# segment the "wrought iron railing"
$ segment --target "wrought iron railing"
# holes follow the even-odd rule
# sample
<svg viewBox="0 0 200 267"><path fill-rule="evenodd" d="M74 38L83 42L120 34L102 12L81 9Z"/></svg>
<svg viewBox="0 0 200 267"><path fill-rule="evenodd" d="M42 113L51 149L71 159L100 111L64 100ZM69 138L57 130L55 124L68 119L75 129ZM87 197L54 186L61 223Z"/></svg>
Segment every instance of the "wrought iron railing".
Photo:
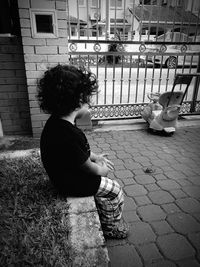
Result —
<svg viewBox="0 0 200 267"><path fill-rule="evenodd" d="M70 17L70 4L76 3L77 7L77 11L75 15L77 19L77 36L74 37L69 34L69 63L86 67L96 74L99 84L99 90L92 100L91 112L93 120L112 119L119 119L140 117L140 114L147 102L147 92L162 92L171 90L176 73L188 73L195 76L190 87L183 103L181 111L182 114L195 114L200 113L200 104L199 77L194 74L200 72L200 19L199 21L200 5L197 0L183 1L188 6L186 11L186 7L180 8L175 2L173 14L170 21L163 14L163 18L159 15L155 21L155 9L158 11L166 7L163 5L154 5L155 1L149 1L149 17L145 18L145 9L144 0L140 1L142 5L136 6L135 0L127 7L128 1L123 0L121 8L121 18L123 22L120 34L117 19L120 13L115 0L115 6L111 8L109 0L96 1L97 5L95 10L99 13L94 24L96 28L96 37L91 37L89 33L93 22L89 20L91 8L88 0L84 0L87 20L87 26L85 27L87 35L82 37L80 17L84 8L79 6L79 1L68 0L69 33L71 28ZM140 16L140 21L137 27L140 28L138 38L133 34L136 28L134 17L135 15ZM105 20L105 33L102 37L98 28L102 25L103 8L104 8ZM127 23L126 12L130 12L131 18L128 36L126 31ZM152 40L151 29L154 24L155 30L155 37L153 42ZM180 11L180 21L176 20L176 10ZM159 37L159 30L162 25L164 30L163 35ZM145 26L148 32L145 36L141 33ZM111 27L114 27L114 36L109 33ZM194 7L199 6L197 11L194 15ZM179 90L185 89L181 85ZM177 33L177 27L179 27L179 33ZM166 31L170 28L171 32ZM185 17L186 12L188 17Z"/></svg>

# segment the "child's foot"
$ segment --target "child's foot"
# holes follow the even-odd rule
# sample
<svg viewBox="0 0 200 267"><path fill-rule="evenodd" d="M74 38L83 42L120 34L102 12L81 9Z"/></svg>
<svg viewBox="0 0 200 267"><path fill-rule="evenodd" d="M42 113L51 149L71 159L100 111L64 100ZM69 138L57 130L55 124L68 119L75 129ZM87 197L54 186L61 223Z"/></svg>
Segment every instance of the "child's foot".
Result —
<svg viewBox="0 0 200 267"><path fill-rule="evenodd" d="M124 222L120 222L120 223L111 229L103 229L103 231L105 238L116 239L123 239L127 237L128 235L129 228L127 224Z"/></svg>

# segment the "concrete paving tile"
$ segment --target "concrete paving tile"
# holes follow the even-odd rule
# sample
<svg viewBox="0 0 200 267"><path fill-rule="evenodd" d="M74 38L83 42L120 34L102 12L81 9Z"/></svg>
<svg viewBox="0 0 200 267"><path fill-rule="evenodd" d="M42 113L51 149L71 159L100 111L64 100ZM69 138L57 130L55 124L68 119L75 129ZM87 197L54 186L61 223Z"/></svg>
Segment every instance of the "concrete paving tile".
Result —
<svg viewBox="0 0 200 267"><path fill-rule="evenodd" d="M193 232L200 231L200 225L193 217L188 214L182 213L178 213L176 214L168 215L167 220L169 223L177 233L188 234Z"/></svg>
<svg viewBox="0 0 200 267"><path fill-rule="evenodd" d="M162 207L164 211L168 214L180 213L182 212L180 208L174 203L170 203L168 204L163 204Z"/></svg>
<svg viewBox="0 0 200 267"><path fill-rule="evenodd" d="M152 263L156 261L156 260L163 259L163 258L158 249L154 243L148 243L150 244L141 245L143 246L138 246L138 250L144 261L145 265L149 263Z"/></svg>
<svg viewBox="0 0 200 267"><path fill-rule="evenodd" d="M153 191L148 193L148 196L154 204L162 204L169 203L174 201L174 198L167 192L163 190L159 190L161 191Z"/></svg>
<svg viewBox="0 0 200 267"><path fill-rule="evenodd" d="M116 165L115 164L113 173L115 174L115 171L125 171L126 169L126 168L123 164L121 165Z"/></svg>
<svg viewBox="0 0 200 267"><path fill-rule="evenodd" d="M148 205L146 204L151 204L152 203L148 197L146 196L138 196L134 197L135 200L137 205L139 206Z"/></svg>
<svg viewBox="0 0 200 267"><path fill-rule="evenodd" d="M168 166L169 164L167 161L163 160L159 160L161 159L157 160L151 160L151 163L156 166L160 167L161 166Z"/></svg>
<svg viewBox="0 0 200 267"><path fill-rule="evenodd" d="M124 159L123 161L125 165L126 167L126 165L135 164L136 163L134 159L132 158L130 159Z"/></svg>
<svg viewBox="0 0 200 267"><path fill-rule="evenodd" d="M187 194L180 189L176 189L178 190L172 190L171 189L170 194L174 196L176 200L177 199L187 197Z"/></svg>
<svg viewBox="0 0 200 267"><path fill-rule="evenodd" d="M182 187L185 186L189 186L193 184L187 179L179 179L178 181L177 179L177 183Z"/></svg>
<svg viewBox="0 0 200 267"><path fill-rule="evenodd" d="M136 222L130 225L130 233L128 237L129 242L135 245L145 244L148 243L153 242L156 240L156 236L152 229L148 223L140 222Z"/></svg>
<svg viewBox="0 0 200 267"><path fill-rule="evenodd" d="M140 221L140 219L137 214L136 211L130 210L132 211L125 211L123 212L123 216L124 220L128 223L139 221Z"/></svg>
<svg viewBox="0 0 200 267"><path fill-rule="evenodd" d="M114 164L115 165L123 165L124 162L120 159L112 159L112 161Z"/></svg>
<svg viewBox="0 0 200 267"><path fill-rule="evenodd" d="M133 173L129 170L117 170L119 171L114 171L114 173L115 177L120 179L133 178Z"/></svg>
<svg viewBox="0 0 200 267"><path fill-rule="evenodd" d="M147 167L151 166L151 162L149 161L142 161L144 162L140 162L141 166L143 167Z"/></svg>
<svg viewBox="0 0 200 267"><path fill-rule="evenodd" d="M174 233L167 235L159 236L157 240L157 243L161 251L166 258L177 261L185 259L196 256L195 255L195 251L185 237L176 233Z"/></svg>
<svg viewBox="0 0 200 267"><path fill-rule="evenodd" d="M200 267L200 263L198 263L195 259L191 260L193 259L190 259L186 260L177 262L178 266L181 267Z"/></svg>
<svg viewBox="0 0 200 267"><path fill-rule="evenodd" d="M160 188L158 185L154 183L155 184L149 184L145 185L145 187L149 192L153 191L157 191L161 189Z"/></svg>
<svg viewBox="0 0 200 267"><path fill-rule="evenodd" d="M192 184L200 186L200 177L198 176L191 176L189 177L188 178L188 179Z"/></svg>
<svg viewBox="0 0 200 267"><path fill-rule="evenodd" d="M200 253L200 230L199 232L193 233L188 234L188 237L192 245L194 246L198 253Z"/></svg>
<svg viewBox="0 0 200 267"><path fill-rule="evenodd" d="M137 156L139 157L134 156L133 157L135 161L135 162L142 163L146 161L150 162L149 161L149 158L148 157L140 156L141 157Z"/></svg>
<svg viewBox="0 0 200 267"><path fill-rule="evenodd" d="M170 166L161 166L161 169L165 172L174 171L174 169Z"/></svg>
<svg viewBox="0 0 200 267"><path fill-rule="evenodd" d="M136 182L134 178L126 178L128 179L123 179L123 183L126 185L136 184Z"/></svg>
<svg viewBox="0 0 200 267"><path fill-rule="evenodd" d="M186 179L187 178L186 175L185 175L180 171L168 171L170 172L166 172L165 175L170 178L176 180L182 179Z"/></svg>
<svg viewBox="0 0 200 267"><path fill-rule="evenodd" d="M154 177L157 181L166 179L168 178L164 175L166 174L157 174L152 176L154 176Z"/></svg>
<svg viewBox="0 0 200 267"><path fill-rule="evenodd" d="M124 163L124 165L126 168L127 169L131 171L133 171L134 174L141 173L143 174L144 173L142 169L140 168L142 168L141 164L134 162L135 163L130 164L132 163Z"/></svg>
<svg viewBox="0 0 200 267"><path fill-rule="evenodd" d="M155 261L157 262L150 264L148 264L144 267L176 267L175 263L172 262L168 260L163 260L159 261Z"/></svg>
<svg viewBox="0 0 200 267"><path fill-rule="evenodd" d="M137 252L134 247L135 246L130 245L126 244L128 245L112 247L108 247L108 252L110 259L111 262L110 267L142 267L143 265L141 260Z"/></svg>
<svg viewBox="0 0 200 267"><path fill-rule="evenodd" d="M118 159L123 159L121 160L126 159L131 159L132 157L129 153L121 152L122 153L117 153L116 155Z"/></svg>
<svg viewBox="0 0 200 267"><path fill-rule="evenodd" d="M182 190L188 195L195 198L200 199L200 186L185 186L181 188L183 189Z"/></svg>
<svg viewBox="0 0 200 267"><path fill-rule="evenodd" d="M125 196L124 199L124 211L136 210L137 206L134 200L132 199L134 198L128 197Z"/></svg>
<svg viewBox="0 0 200 267"><path fill-rule="evenodd" d="M147 174L142 174L144 175L135 175L134 179L135 179L138 184L142 184L143 185L155 183L156 181L152 176Z"/></svg>
<svg viewBox="0 0 200 267"><path fill-rule="evenodd" d="M191 213L200 212L200 202L195 199L191 198L186 198L182 199L176 200L177 205L184 211L188 213Z"/></svg>
<svg viewBox="0 0 200 267"><path fill-rule="evenodd" d="M117 159L117 156L114 154L109 154L111 151L108 152L109 156L108 154L107 158L112 161L113 159ZM112 150L112 152L113 152L113 151ZM105 152L104 151L104 153L105 153Z"/></svg>
<svg viewBox="0 0 200 267"><path fill-rule="evenodd" d="M181 187L176 181L167 179L168 180L162 180L157 182L157 183L162 189L166 190L177 189Z"/></svg>
<svg viewBox="0 0 200 267"><path fill-rule="evenodd" d="M147 206L142 206L137 209L138 213L139 213L141 218L145 221L151 221L164 220L166 217L166 213L164 213L162 209L157 205L145 205Z"/></svg>
<svg viewBox="0 0 200 267"><path fill-rule="evenodd" d="M157 235L161 235L168 234L174 232L174 231L169 224L165 221L157 221L155 222L151 222L151 225L153 229Z"/></svg>
<svg viewBox="0 0 200 267"><path fill-rule="evenodd" d="M199 223L200 221L200 213L193 213L192 215Z"/></svg>
<svg viewBox="0 0 200 267"><path fill-rule="evenodd" d="M124 190L127 195L131 197L139 196L144 195L148 194L147 193L147 190L143 187L145 186L139 185L135 184L137 185L128 185L124 187Z"/></svg>

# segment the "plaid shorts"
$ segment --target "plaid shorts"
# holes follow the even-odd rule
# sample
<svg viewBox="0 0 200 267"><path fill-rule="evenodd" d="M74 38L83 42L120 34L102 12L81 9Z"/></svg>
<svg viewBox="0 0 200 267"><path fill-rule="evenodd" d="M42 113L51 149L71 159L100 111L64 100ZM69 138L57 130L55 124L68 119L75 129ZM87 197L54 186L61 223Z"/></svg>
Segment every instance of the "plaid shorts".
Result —
<svg viewBox="0 0 200 267"><path fill-rule="evenodd" d="M99 187L98 191L94 197L102 226L103 229L111 229L118 224L121 218L124 204L124 200L122 188L120 186L115 180L112 180L106 177L101 177L101 183Z"/></svg>

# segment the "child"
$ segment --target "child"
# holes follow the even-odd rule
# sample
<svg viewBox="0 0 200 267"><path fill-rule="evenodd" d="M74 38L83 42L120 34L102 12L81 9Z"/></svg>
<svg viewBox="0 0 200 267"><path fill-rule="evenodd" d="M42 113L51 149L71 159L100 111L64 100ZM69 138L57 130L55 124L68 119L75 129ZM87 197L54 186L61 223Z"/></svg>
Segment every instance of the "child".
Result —
<svg viewBox="0 0 200 267"><path fill-rule="evenodd" d="M97 155L91 151L85 135L80 129L75 126L75 121L87 112L91 96L98 88L96 77L88 71L79 69L73 66L63 65L58 65L50 69L45 72L38 85L38 99L41 109L45 112L51 114L44 127L40 141L41 157L43 164L52 183L60 194L67 196L81 197L94 195L103 230L105 237L114 238L126 238L128 230L126 224L121 222L122 211L124 203L123 193L121 187L117 182L106 177L109 171L113 169L113 163L107 159L104 154Z"/></svg>

